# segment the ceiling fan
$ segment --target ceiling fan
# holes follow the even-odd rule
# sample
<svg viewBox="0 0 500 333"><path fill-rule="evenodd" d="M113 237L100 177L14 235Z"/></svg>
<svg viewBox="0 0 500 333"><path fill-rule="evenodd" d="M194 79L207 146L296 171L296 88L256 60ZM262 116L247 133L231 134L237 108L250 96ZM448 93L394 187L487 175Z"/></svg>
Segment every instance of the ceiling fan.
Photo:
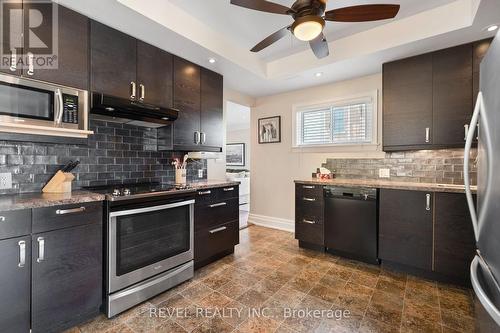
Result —
<svg viewBox="0 0 500 333"><path fill-rule="evenodd" d="M296 0L291 8L278 4L264 0L231 0L231 4L259 11L292 16L294 20L293 24L285 27L272 34L263 40L251 49L252 52L258 52L271 45L285 36L290 31L294 36L300 40L309 42L311 48L316 57L320 59L329 55L329 50L327 41L323 33L325 21L350 22L361 22L382 20L394 18L399 12L400 6L392 4L372 4L352 6L330 10L325 12L327 0Z"/></svg>

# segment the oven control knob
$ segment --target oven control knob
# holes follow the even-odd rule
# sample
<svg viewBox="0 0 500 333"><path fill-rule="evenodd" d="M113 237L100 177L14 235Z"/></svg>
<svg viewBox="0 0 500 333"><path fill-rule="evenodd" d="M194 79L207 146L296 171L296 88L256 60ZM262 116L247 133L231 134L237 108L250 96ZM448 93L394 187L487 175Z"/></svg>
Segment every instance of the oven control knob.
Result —
<svg viewBox="0 0 500 333"><path fill-rule="evenodd" d="M125 196L129 196L131 193L130 189L124 189L123 193Z"/></svg>
<svg viewBox="0 0 500 333"><path fill-rule="evenodd" d="M113 196L120 196L121 193L119 189L114 189L113 192Z"/></svg>

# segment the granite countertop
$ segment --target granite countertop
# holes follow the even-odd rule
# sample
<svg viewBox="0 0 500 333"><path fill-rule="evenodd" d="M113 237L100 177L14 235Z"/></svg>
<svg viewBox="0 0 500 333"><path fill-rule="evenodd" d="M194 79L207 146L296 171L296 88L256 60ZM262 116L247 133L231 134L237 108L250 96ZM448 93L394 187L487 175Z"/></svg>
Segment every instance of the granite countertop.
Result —
<svg viewBox="0 0 500 333"><path fill-rule="evenodd" d="M231 186L235 186L240 185L240 181L224 180L205 180L201 181L189 182L187 185L191 187L196 190L199 190L209 188L214 188Z"/></svg>
<svg viewBox="0 0 500 333"><path fill-rule="evenodd" d="M54 206L90 202L101 201L105 201L105 195L86 191L74 191L74 192L66 194L33 193L19 194L10 194L0 195L0 211L8 211L26 209L38 208ZM209 188L214 188L230 186L236 186L241 183L237 181L219 180L203 180L205 181L200 181L188 183L191 189L187 191L194 191Z"/></svg>
<svg viewBox="0 0 500 333"><path fill-rule="evenodd" d="M439 192L461 193L465 193L465 189L464 185L443 184L429 183L423 183L394 181L370 179L339 179L331 179L319 180L315 179L303 180L295 180L295 183L304 184L328 186L347 186L362 187L379 188L422 191ZM472 185L471 189L473 193L477 192L477 187Z"/></svg>
<svg viewBox="0 0 500 333"><path fill-rule="evenodd" d="M86 191L75 191L67 194L32 193L20 194L12 194L0 195L0 211L7 211L25 209L48 207L53 206L70 204L90 202L103 201L106 196Z"/></svg>

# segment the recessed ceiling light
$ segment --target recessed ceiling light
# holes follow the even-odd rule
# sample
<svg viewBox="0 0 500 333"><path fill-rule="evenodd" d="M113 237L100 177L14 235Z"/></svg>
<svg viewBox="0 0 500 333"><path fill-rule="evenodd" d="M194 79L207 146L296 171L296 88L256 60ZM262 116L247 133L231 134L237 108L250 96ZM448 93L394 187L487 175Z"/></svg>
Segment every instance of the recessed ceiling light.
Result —
<svg viewBox="0 0 500 333"><path fill-rule="evenodd" d="M315 74L316 77L320 77L324 74L322 72L318 72L316 73Z"/></svg>
<svg viewBox="0 0 500 333"><path fill-rule="evenodd" d="M498 25L491 25L493 26L489 26L487 29L487 31L491 32L497 30L499 28Z"/></svg>
<svg viewBox="0 0 500 333"><path fill-rule="evenodd" d="M215 64L216 60L217 59L211 58L207 61L209 61L209 63L213 64L214 62Z"/></svg>

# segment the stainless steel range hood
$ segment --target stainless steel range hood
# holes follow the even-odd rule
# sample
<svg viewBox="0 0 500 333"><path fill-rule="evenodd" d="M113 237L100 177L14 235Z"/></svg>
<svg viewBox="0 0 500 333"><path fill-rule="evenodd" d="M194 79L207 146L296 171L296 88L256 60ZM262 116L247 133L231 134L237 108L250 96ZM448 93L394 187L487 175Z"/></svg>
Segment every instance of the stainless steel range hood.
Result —
<svg viewBox="0 0 500 333"><path fill-rule="evenodd" d="M134 124L140 126L157 128L158 127L162 127L170 124L177 119L179 111L172 108L165 108L133 100L113 97L99 93L93 92L91 96L91 113L114 119L116 121Z"/></svg>

